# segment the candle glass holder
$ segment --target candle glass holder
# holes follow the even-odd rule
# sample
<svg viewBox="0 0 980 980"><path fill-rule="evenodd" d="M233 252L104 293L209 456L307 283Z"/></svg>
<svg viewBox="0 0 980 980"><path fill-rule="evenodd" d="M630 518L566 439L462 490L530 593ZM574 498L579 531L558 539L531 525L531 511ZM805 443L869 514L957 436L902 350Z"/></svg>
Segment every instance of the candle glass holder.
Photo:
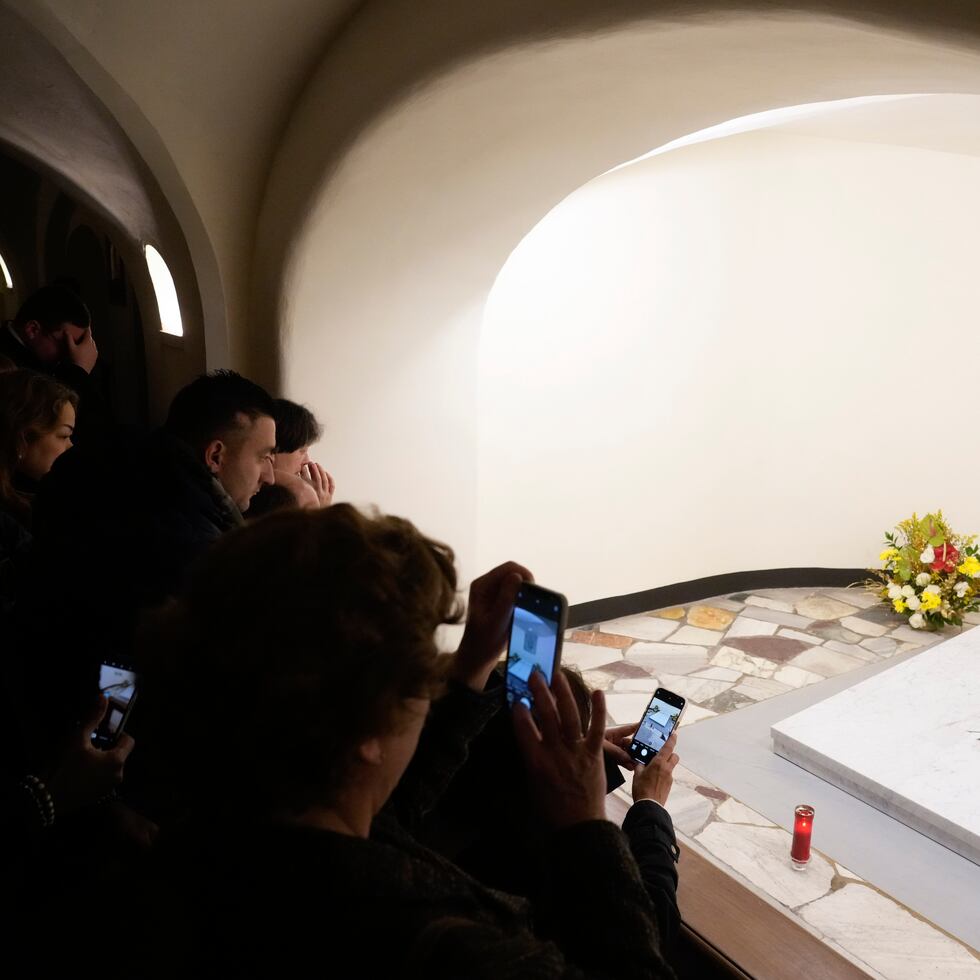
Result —
<svg viewBox="0 0 980 980"><path fill-rule="evenodd" d="M811 840L814 812L814 808L809 805L800 805L795 808L794 828L791 852L791 857L794 869L801 871L805 870L810 860Z"/></svg>

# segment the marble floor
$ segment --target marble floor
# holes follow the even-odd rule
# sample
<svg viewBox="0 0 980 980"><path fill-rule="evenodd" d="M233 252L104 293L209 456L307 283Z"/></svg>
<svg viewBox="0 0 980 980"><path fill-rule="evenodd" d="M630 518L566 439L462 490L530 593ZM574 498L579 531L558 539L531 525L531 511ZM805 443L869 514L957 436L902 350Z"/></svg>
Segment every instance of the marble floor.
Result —
<svg viewBox="0 0 980 980"><path fill-rule="evenodd" d="M960 632L951 628L940 634L917 632L862 589L769 589L723 596L567 631L562 662L576 666L590 685L605 690L612 724L637 721L655 687L664 686L687 698L679 751L683 758L683 728L907 652L913 653ZM876 978L891 980L923 980L935 977L980 980L980 954L817 849L805 874L794 871L788 860L790 834L684 765L677 768L669 806L681 842L716 862ZM974 614L964 631L980 621Z"/></svg>

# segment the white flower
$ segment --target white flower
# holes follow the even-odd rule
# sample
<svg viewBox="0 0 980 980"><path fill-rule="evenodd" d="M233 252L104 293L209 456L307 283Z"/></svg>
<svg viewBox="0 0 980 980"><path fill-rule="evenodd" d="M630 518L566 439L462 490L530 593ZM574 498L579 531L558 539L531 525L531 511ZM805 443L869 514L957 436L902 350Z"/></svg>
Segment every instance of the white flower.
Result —
<svg viewBox="0 0 980 980"><path fill-rule="evenodd" d="M932 593L938 595L941 593L941 586L933 584L928 586L924 590L924 592Z"/></svg>
<svg viewBox="0 0 980 980"><path fill-rule="evenodd" d="M957 594L961 599L965 593L969 588L969 583L962 581L954 585L954 590Z"/></svg>
<svg viewBox="0 0 980 980"><path fill-rule="evenodd" d="M911 597L915 595L915 589L910 585L904 585L901 590L902 595L906 597Z"/></svg>
<svg viewBox="0 0 980 980"><path fill-rule="evenodd" d="M919 629L923 627L924 623L924 619L921 613L914 613L909 619L909 625L915 629Z"/></svg>
<svg viewBox="0 0 980 980"><path fill-rule="evenodd" d="M920 561L926 564L932 564L935 560L935 554L932 546L927 546L925 550L919 556Z"/></svg>
<svg viewBox="0 0 980 980"><path fill-rule="evenodd" d="M921 587L927 585L931 582L931 575L927 572L922 572L917 575L915 581L917 586Z"/></svg>
<svg viewBox="0 0 980 980"><path fill-rule="evenodd" d="M902 588L898 585L892 582L888 587L887 592L889 599L896 599L902 596Z"/></svg>
<svg viewBox="0 0 980 980"><path fill-rule="evenodd" d="M908 608L914 611L919 609L921 604L920 600L917 596L913 596L906 599L906 604Z"/></svg>

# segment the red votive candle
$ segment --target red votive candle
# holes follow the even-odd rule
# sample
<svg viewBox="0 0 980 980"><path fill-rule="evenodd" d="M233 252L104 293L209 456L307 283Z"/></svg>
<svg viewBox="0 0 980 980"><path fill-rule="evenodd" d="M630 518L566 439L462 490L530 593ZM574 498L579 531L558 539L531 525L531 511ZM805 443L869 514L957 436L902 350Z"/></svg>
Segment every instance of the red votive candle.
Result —
<svg viewBox="0 0 980 980"><path fill-rule="evenodd" d="M806 805L800 805L795 808L794 830L791 853L793 863L795 870L804 870L810 859L811 839L814 810L812 806Z"/></svg>

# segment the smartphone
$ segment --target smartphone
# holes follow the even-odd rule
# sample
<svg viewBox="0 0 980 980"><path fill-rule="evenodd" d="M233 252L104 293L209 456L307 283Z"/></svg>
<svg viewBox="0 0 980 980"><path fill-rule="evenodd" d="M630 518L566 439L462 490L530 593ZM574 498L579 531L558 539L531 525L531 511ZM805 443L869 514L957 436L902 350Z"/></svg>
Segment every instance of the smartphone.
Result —
<svg viewBox="0 0 980 980"><path fill-rule="evenodd" d="M664 688L657 688L644 713L639 727L633 738L629 753L634 760L643 763L648 763L658 754L677 725L686 703L684 698Z"/></svg>
<svg viewBox="0 0 980 980"><path fill-rule="evenodd" d="M568 607L567 599L562 594L525 582L518 593L512 618L508 648L506 679L506 699L509 707L520 702L530 709L534 705L529 683L533 671L540 671L549 686L559 665L563 634L566 627Z"/></svg>
<svg viewBox="0 0 980 980"><path fill-rule="evenodd" d="M134 670L122 664L106 661L100 665L99 688L108 701L106 713L98 728L92 735L92 743L102 749L112 748L117 742L130 715L136 698L137 679Z"/></svg>

